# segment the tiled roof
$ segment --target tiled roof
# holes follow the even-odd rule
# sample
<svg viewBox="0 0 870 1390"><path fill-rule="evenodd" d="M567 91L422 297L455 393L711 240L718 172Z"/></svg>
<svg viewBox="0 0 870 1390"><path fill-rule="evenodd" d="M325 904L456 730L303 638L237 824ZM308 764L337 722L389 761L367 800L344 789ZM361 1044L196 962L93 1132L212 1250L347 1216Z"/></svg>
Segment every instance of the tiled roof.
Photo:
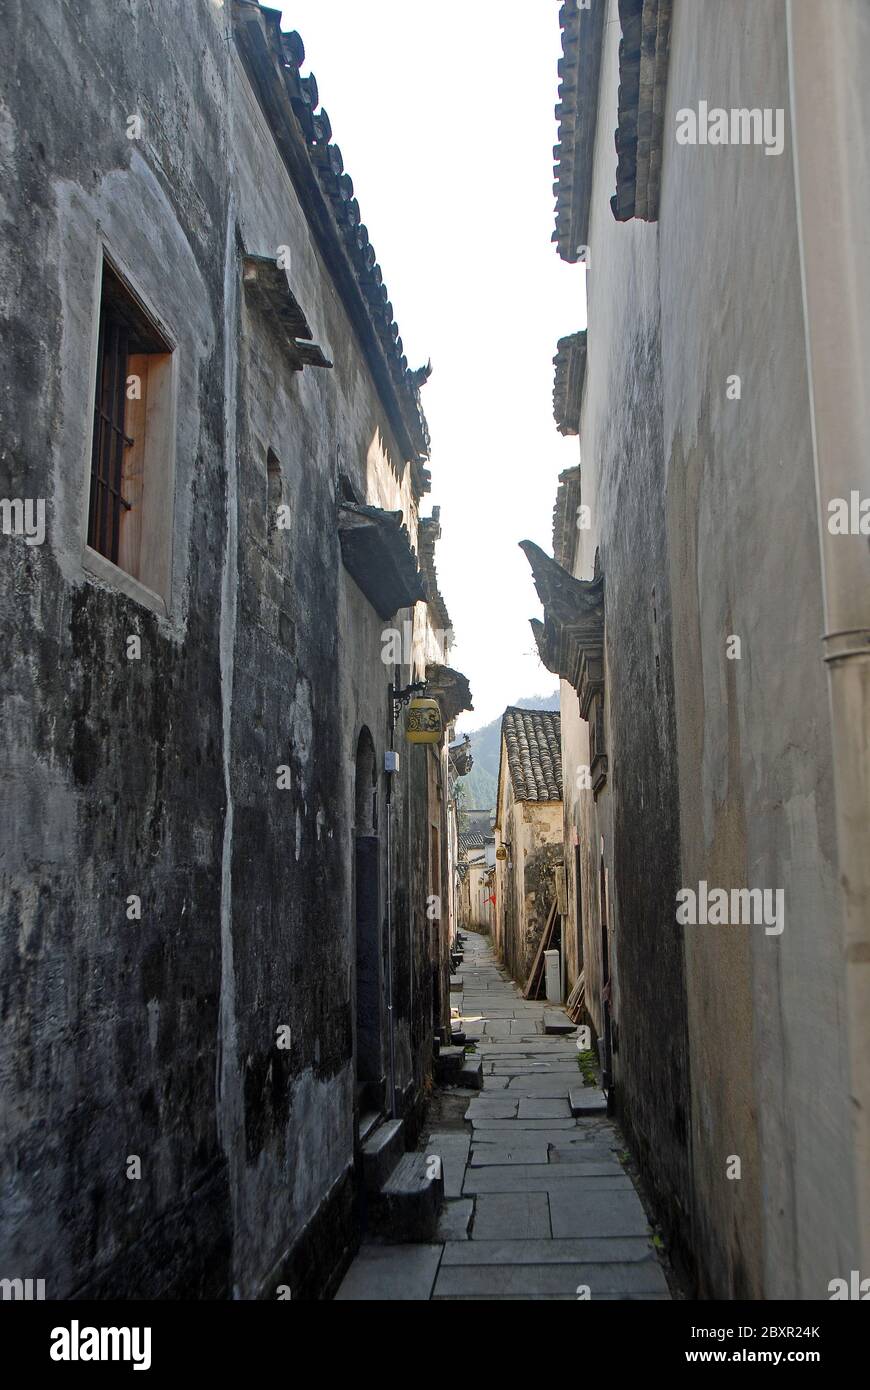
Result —
<svg viewBox="0 0 870 1390"><path fill-rule="evenodd" d="M460 832L459 837L459 843L461 848L465 850L480 850L485 848L485 840L483 835L473 832Z"/></svg>
<svg viewBox="0 0 870 1390"><path fill-rule="evenodd" d="M595 132L605 6L602 0L581 9L577 0L565 0L559 15L562 37L563 56L559 62L559 102L555 109L558 126L558 142L553 151L555 161L553 193L556 199L556 226L552 237L563 260L574 263L580 258L579 248L587 243Z"/></svg>
<svg viewBox="0 0 870 1390"><path fill-rule="evenodd" d="M321 348L312 342L313 335L302 308L290 288L286 270L279 266L276 258L247 255L243 257L243 281L247 295L274 325L279 338L283 339L287 356L293 369L302 371L306 365L331 368L334 364L326 358Z"/></svg>
<svg viewBox="0 0 870 1390"><path fill-rule="evenodd" d="M434 696L439 702L445 722L450 724L462 711L473 711L472 697L468 680L463 674L449 667L436 664L426 666L427 694Z"/></svg>
<svg viewBox="0 0 870 1390"><path fill-rule="evenodd" d="M440 506L432 509L432 516L420 518L418 532L418 559L429 606L441 630L445 632L452 632L452 626L446 605L438 587L437 575L434 558L435 546L441 535L440 518Z"/></svg>
<svg viewBox="0 0 870 1390"><path fill-rule="evenodd" d="M667 77L672 0L619 0L618 11L622 34L619 51L618 123L615 138L618 161L616 190L610 204L617 220L657 218L661 167L664 106ZM554 149L554 195L556 199L556 225L552 238L562 259L573 263L581 258L580 248L587 243L605 4L597 2L582 9L577 0L565 0L560 11L563 56L559 62L559 102L555 110L558 126L558 142Z"/></svg>
<svg viewBox="0 0 870 1390"><path fill-rule="evenodd" d="M507 752L508 766L516 798L525 801L543 801L562 800L562 778L560 728L560 714L555 712L508 707L503 715L501 730Z"/></svg>
<svg viewBox="0 0 870 1390"><path fill-rule="evenodd" d="M425 597L415 553L401 511L392 512L372 506L341 501L338 510L338 528L343 564L383 620L390 618L400 609L411 606Z"/></svg>
<svg viewBox="0 0 870 1390"><path fill-rule="evenodd" d="M320 105L315 75L301 76L306 50L298 33L281 31L281 11L260 6L256 0L233 0L232 12L236 42L255 91L328 268L361 337L372 372L403 451L414 466L418 493L428 491L429 472L422 466L429 453L428 430L420 402L420 389L429 369L410 370L383 276L338 146L333 141L328 114Z"/></svg>
<svg viewBox="0 0 870 1390"><path fill-rule="evenodd" d="M557 562L571 574L573 569L577 537L577 510L580 504L581 492L580 467L577 465L560 473L553 516L553 553Z"/></svg>
<svg viewBox="0 0 870 1390"><path fill-rule="evenodd" d="M463 738L448 747L448 759L450 771L457 777L467 776L473 768L473 756L471 750L470 736L466 734Z"/></svg>
<svg viewBox="0 0 870 1390"><path fill-rule="evenodd" d="M621 221L637 218L650 221L657 220L662 153L664 109L668 64L672 0L619 0L619 16L623 34L619 50L618 124L615 137L618 159L616 192L610 201L614 217Z"/></svg>
<svg viewBox="0 0 870 1390"><path fill-rule="evenodd" d="M580 330L557 341L557 354L553 360L555 368L553 398L553 411L559 432L566 436L577 436L579 432L583 385L585 374L587 346L587 330Z"/></svg>

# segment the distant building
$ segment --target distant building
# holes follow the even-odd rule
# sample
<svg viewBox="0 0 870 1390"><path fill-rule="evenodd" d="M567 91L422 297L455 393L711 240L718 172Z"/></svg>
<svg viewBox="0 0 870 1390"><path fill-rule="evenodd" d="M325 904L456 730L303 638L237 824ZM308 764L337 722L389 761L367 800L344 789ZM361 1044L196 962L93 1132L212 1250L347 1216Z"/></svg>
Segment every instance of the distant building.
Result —
<svg viewBox="0 0 870 1390"><path fill-rule="evenodd" d="M486 881L487 871L485 838L480 832L461 832L459 838L461 862L466 866L463 875L461 901L461 925L469 929L490 931L492 926L492 907L490 891Z"/></svg>
<svg viewBox="0 0 870 1390"><path fill-rule="evenodd" d="M487 809L463 807L460 818L459 853L462 872L459 915L461 927L488 932L492 932L493 922L494 898L492 872L494 861L494 838L492 832L493 813Z"/></svg>
<svg viewBox="0 0 870 1390"><path fill-rule="evenodd" d="M563 861L562 780L559 713L508 706L502 718L501 745L495 825L495 897L494 944L498 955L519 985L526 984L555 895L554 875Z"/></svg>
<svg viewBox="0 0 870 1390"><path fill-rule="evenodd" d="M457 931L461 924L465 870L461 869L462 855L460 823L462 819L461 793L462 779L470 772L473 765L473 758L470 747L470 739L467 734L448 746L448 800L447 807L448 837L448 874L449 892L447 937L450 947L454 944Z"/></svg>

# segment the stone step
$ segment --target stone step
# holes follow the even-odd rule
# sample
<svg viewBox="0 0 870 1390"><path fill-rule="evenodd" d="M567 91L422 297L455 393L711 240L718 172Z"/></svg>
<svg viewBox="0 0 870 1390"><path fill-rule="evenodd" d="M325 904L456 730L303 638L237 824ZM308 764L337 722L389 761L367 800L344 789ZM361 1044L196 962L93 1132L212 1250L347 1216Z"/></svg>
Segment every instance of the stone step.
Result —
<svg viewBox="0 0 870 1390"><path fill-rule="evenodd" d="M379 1239L397 1243L428 1242L436 1235L444 1188L441 1163L437 1156L423 1153L412 1153L403 1155L392 1171L380 1191L371 1196L369 1204L369 1219L371 1232Z"/></svg>
<svg viewBox="0 0 870 1390"><path fill-rule="evenodd" d="M404 1153L404 1120L392 1120L378 1126L369 1136L363 1147L363 1165L365 1188L368 1193L376 1193L383 1188L392 1172L400 1161Z"/></svg>
<svg viewBox="0 0 870 1390"><path fill-rule="evenodd" d="M434 1131L419 1148L428 1156L435 1154L441 1159L445 1200L460 1199L470 1148L470 1139L466 1131Z"/></svg>
<svg viewBox="0 0 870 1390"><path fill-rule="evenodd" d="M442 1046L434 1064L435 1081L440 1085L457 1084L464 1062L464 1048L460 1046Z"/></svg>
<svg viewBox="0 0 870 1390"><path fill-rule="evenodd" d="M483 1063L480 1057L475 1056L466 1058L459 1073L459 1085L470 1089L479 1090L483 1089Z"/></svg>
<svg viewBox="0 0 870 1390"><path fill-rule="evenodd" d="M603 1092L597 1087L578 1086L569 1089L569 1102L573 1116L603 1115L607 1113L607 1101Z"/></svg>
<svg viewBox="0 0 870 1390"><path fill-rule="evenodd" d="M451 992L460 992L464 989L463 976L456 974L451 974L450 981L450 988Z"/></svg>
<svg viewBox="0 0 870 1390"><path fill-rule="evenodd" d="M544 1009L544 1033L549 1034L573 1034L576 1030L576 1026L562 1009Z"/></svg>
<svg viewBox="0 0 870 1390"><path fill-rule="evenodd" d="M380 1113L376 1111L370 1111L361 1115L359 1123L359 1141L361 1146L363 1146L372 1133L383 1120L384 1116Z"/></svg>

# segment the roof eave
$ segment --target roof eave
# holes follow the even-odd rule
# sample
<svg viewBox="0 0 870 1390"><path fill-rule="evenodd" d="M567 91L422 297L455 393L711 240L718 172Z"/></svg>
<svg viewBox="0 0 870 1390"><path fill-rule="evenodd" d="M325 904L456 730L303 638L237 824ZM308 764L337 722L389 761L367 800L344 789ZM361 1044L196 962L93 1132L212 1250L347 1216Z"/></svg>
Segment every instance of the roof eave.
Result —
<svg viewBox="0 0 870 1390"><path fill-rule="evenodd" d="M559 432L564 436L579 436L587 353L587 331L584 329L558 339L556 354L553 359L554 368L553 413Z"/></svg>
<svg viewBox="0 0 870 1390"><path fill-rule="evenodd" d="M406 527L401 523L401 513L390 513L377 508L341 502L339 509L339 535L343 565L384 622L397 612L426 598L415 556Z"/></svg>
<svg viewBox="0 0 870 1390"><path fill-rule="evenodd" d="M559 66L562 79L556 113L559 124L558 142L554 152L557 161L554 167L556 207L555 229L552 238L562 259L572 264L583 258L581 251L587 243L604 26L605 5L600 3L580 9L576 0L566 0L560 11L563 56Z"/></svg>
<svg viewBox="0 0 870 1390"><path fill-rule="evenodd" d="M380 321L363 293L349 250L350 227L343 236L316 169L314 149L325 158L329 149L337 149L325 141L321 151L315 141L307 142L287 84L300 86L297 106L305 107L308 90L290 66L282 42L280 11L264 9L250 0L233 0L233 26L237 46L246 72L289 175L298 193L306 219L355 329L398 444L406 460L412 464L417 494L429 491L429 473L423 466L428 457L429 443L419 407L399 361L387 357L381 337L395 325L384 323L388 301L376 292L383 287L372 282L372 296L380 302ZM366 250L353 237L353 248L364 263ZM398 330L393 335L399 345Z"/></svg>

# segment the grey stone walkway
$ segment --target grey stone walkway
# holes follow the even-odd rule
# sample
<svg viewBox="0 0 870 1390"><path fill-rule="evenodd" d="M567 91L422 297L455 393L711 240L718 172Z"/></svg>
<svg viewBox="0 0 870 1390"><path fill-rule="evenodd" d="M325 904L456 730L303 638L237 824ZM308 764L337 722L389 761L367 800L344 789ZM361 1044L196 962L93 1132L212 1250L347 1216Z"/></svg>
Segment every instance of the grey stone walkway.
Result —
<svg viewBox="0 0 870 1390"><path fill-rule="evenodd" d="M616 1125L601 1114L574 1119L567 1096L582 1083L573 1035L547 1035L544 1020L553 1007L527 1001L494 960L488 939L468 931L461 974L463 989L452 994L451 1003L460 1008L464 1031L483 1059L484 1089L479 1093L443 1092L457 1118L430 1131L419 1147L442 1158L446 1200L436 1243L425 1245L364 1245L337 1294L338 1299L487 1300L668 1299L667 1283L651 1242L647 1218L630 1179L616 1156L622 1145Z"/></svg>

